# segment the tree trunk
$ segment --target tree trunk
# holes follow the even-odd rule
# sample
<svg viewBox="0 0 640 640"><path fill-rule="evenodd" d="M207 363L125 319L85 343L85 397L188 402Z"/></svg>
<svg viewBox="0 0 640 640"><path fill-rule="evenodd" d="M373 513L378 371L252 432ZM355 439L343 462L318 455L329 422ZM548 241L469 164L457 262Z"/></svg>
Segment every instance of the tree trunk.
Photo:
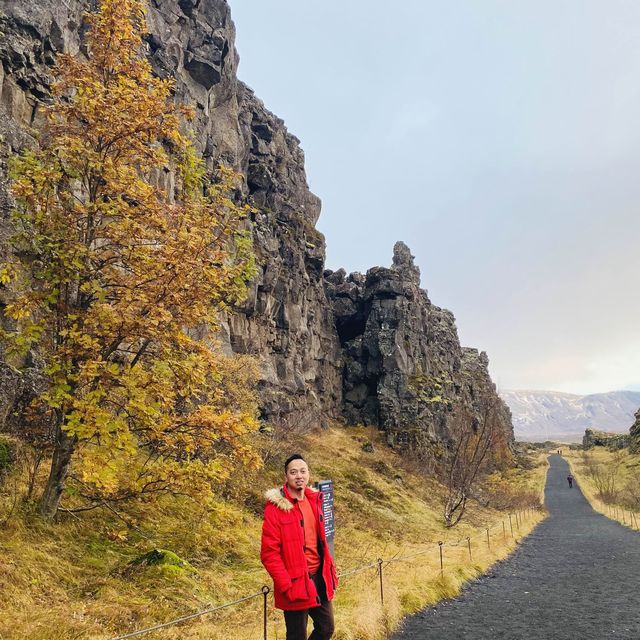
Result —
<svg viewBox="0 0 640 640"><path fill-rule="evenodd" d="M64 489L69 470L72 457L76 447L77 439L75 436L70 436L62 430L59 425L50 473L43 495L40 502L40 514L47 519L52 519L55 515L57 511L62 493Z"/></svg>

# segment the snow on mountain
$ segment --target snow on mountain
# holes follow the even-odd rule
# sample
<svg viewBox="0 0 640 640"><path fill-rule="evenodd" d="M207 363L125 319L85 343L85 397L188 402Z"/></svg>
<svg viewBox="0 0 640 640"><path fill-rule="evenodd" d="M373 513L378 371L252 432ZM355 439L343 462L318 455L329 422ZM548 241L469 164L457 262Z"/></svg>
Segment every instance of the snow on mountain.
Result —
<svg viewBox="0 0 640 640"><path fill-rule="evenodd" d="M613 432L627 432L634 421L634 414L640 406L640 392L628 391L615 391L581 396L573 394L550 391L529 391L512 390L499 392L501 396L511 409L516 439L528 441L558 440L573 442L581 441L585 429L590 428Z"/></svg>

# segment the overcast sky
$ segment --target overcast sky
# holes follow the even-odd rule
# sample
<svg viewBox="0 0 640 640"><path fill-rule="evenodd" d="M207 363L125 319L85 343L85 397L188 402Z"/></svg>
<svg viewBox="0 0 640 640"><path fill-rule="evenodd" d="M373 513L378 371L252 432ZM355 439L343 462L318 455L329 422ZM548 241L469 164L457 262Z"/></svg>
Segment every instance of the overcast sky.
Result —
<svg viewBox="0 0 640 640"><path fill-rule="evenodd" d="M403 239L411 248L432 302L454 311L462 343L488 352L493 379L503 389L547 389L584 393L640 388L640 3L635 0L384 0L230 0L241 61L239 74L302 141L310 187L324 201L319 226L327 241L327 268L364 271L374 265L390 265L394 241Z"/></svg>

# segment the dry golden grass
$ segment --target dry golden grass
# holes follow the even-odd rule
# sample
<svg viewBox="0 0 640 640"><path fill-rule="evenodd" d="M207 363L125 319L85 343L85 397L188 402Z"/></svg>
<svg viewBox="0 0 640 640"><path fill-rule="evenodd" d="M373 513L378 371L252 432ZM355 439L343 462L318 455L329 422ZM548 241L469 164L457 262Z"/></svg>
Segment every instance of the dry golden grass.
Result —
<svg viewBox="0 0 640 640"><path fill-rule="evenodd" d="M258 561L263 490L282 483L278 464L256 476L239 478L212 514L187 499L165 499L158 505L137 507L138 528L128 528L110 512L100 510L73 516L65 515L53 526L20 509L9 518L0 534L0 638L42 640L107 639L258 592L263 584L272 584ZM507 513L471 504L463 522L453 530L444 529L440 505L442 488L385 446L381 434L369 428L336 428L307 436L296 448L307 455L314 479L331 478L336 486L336 559L340 573L346 573L383 558L384 607L381 603L377 567L343 577L336 598L336 640L374 640L382 638L406 615L441 599L456 595L464 582L484 572L491 564L508 555L545 515L538 509L512 515L513 538ZM262 639L262 597L257 597L238 606L142 637L172 640ZM198 571L192 574L151 567L129 574L122 572L130 560L154 547L170 549L189 561ZM543 486L547 468L542 462L533 469L510 474L509 482L538 492ZM269 639L284 639L282 614L274 609L269 595ZM12 502L10 482L5 482L0 507L6 511ZM441 576L438 541L443 541L444 572ZM471 561L466 537L471 540Z"/></svg>
<svg viewBox="0 0 640 640"><path fill-rule="evenodd" d="M640 468L640 454L633 455L626 449L614 451L609 450L604 447L595 447L586 452L579 450L571 450L563 451L563 455L569 463L572 473L578 481L583 493L593 508L600 513L630 528L639 529L640 521L640 513L630 505L628 499L625 495L624 487L630 479L637 475ZM607 502L603 501L599 495L597 484L588 470L585 460L585 453L596 464L600 464L616 470L615 477L616 498Z"/></svg>

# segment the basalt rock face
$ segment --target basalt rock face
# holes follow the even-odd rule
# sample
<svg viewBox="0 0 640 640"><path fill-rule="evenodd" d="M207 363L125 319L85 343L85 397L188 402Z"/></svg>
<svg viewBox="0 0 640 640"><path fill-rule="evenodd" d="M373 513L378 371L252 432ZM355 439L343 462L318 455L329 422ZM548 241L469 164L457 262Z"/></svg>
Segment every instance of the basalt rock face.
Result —
<svg viewBox="0 0 640 640"><path fill-rule="evenodd" d="M260 273L251 285L249 297L240 310L224 319L222 339L228 349L256 355L261 361L263 418L272 422L316 424L339 414L341 395L339 346L323 285L325 239L314 227L320 213L320 201L307 187L303 153L296 138L287 132L283 122L268 111L252 91L237 79L238 57L234 47L235 31L228 4L223 0L151 0L148 15L150 34L147 39L150 60L157 75L176 77L176 98L195 107L194 131L197 146L211 168L220 160L234 167L244 178L243 197L258 210L250 222ZM41 0L26 2L6 0L0 3L0 206L6 223L0 222L0 233L6 232L9 205L6 187L6 158L34 141L29 136L30 127L39 124L42 104L49 99L52 65L58 52L82 52L83 12L93 7L89 2ZM14 397L12 382L7 379L7 397Z"/></svg>
<svg viewBox="0 0 640 640"><path fill-rule="evenodd" d="M592 429L586 429L582 444L584 449L589 449L597 446L604 447L611 449L621 449L630 446L630 436L626 434L613 433Z"/></svg>
<svg viewBox="0 0 640 640"><path fill-rule="evenodd" d="M269 112L251 90L237 79L238 57L234 47L235 31L226 0L149 0L147 50L156 75L176 78L175 98L196 108L193 126L197 147L211 168L221 161L235 168L243 178L241 197L257 210L246 223L252 232L259 270L245 303L222 319L223 347L232 352L255 354L261 364L262 417L268 422L302 426L322 424L331 418L344 416L348 421L377 425L387 432L391 443L424 447L448 439L454 407L463 406L478 414L488 400L498 399L488 373L486 355L460 347L452 313L432 305L420 285L419 272L406 245L397 244L391 269L376 267L365 274L324 273L325 238L314 228L320 213L320 200L307 188L303 151L280 119ZM93 8L93 0L0 0L0 216L0 234L6 233L10 204L5 184L7 157L36 142L29 131L42 120L42 106L49 98L53 63L58 52L83 53L84 11ZM0 392L7 402L0 405L0 429L4 416L14 415L24 399L37 391L36 370L19 372L8 366L0 370ZM504 432L510 437L510 420L505 406L499 407ZM169 172L160 178L170 187L173 176Z"/></svg>
<svg viewBox="0 0 640 640"><path fill-rule="evenodd" d="M634 416L635 418L634 424L630 427L629 445L631 453L640 453L640 408Z"/></svg>
<svg viewBox="0 0 640 640"><path fill-rule="evenodd" d="M430 449L435 443L450 441L454 409L466 408L469 414L480 418L490 405L505 441L512 441L513 434L509 409L498 397L488 372L488 359L485 353L461 347L452 313L433 305L420 285L420 273L407 246L400 242L394 246L393 264L390 268L374 267L364 275L358 273L346 274L344 270L325 271L325 283L336 319L336 326L344 354L343 383L343 410L347 422L376 425L384 429L390 443Z"/></svg>
<svg viewBox="0 0 640 640"><path fill-rule="evenodd" d="M156 0L149 15L151 60L156 74L176 77L178 100L196 106L195 136L204 157L211 167L222 161L234 167L244 178L244 198L257 209L250 222L260 273L251 286L246 303L223 322L225 343L232 351L257 355L261 362L263 419L278 423L321 423L328 417L337 415L340 403L339 349L322 282L325 249L324 236L314 228L320 213L320 201L308 188L304 167L304 155L296 138L289 133L281 120L269 112L249 88L237 80L238 57L234 47L235 33L228 4L221 0L183 0L177 4L172 0Z"/></svg>

